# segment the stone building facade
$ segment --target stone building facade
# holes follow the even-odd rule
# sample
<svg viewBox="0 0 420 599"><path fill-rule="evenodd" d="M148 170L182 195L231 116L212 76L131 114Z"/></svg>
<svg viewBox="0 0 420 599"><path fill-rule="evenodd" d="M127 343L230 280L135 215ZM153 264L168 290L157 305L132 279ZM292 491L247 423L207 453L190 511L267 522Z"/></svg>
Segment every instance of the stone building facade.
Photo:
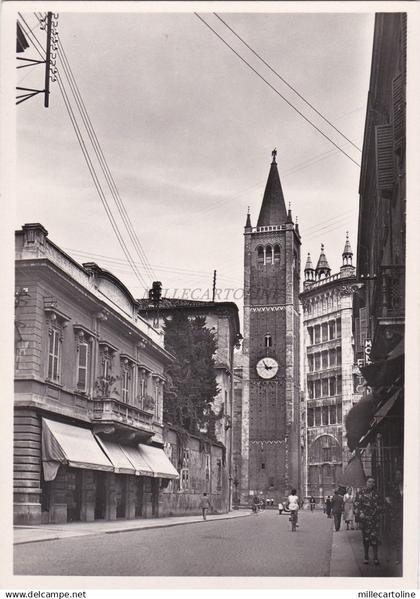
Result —
<svg viewBox="0 0 420 599"><path fill-rule="evenodd" d="M342 265L339 273L332 275L323 247L316 267L314 270L309 253L304 272L305 278L303 291L300 296L303 310L303 352L304 396L306 413L305 426L305 496L313 496L321 499L327 495L332 495L341 477L342 469L348 462L350 454L346 444L344 422L347 414L360 397L360 373L355 363L352 329L353 294L356 287L356 270L352 263L353 253L347 236L342 258Z"/></svg>
<svg viewBox="0 0 420 599"><path fill-rule="evenodd" d="M159 303L158 309L148 300L139 300L140 313L147 322L154 323L159 331L164 319L170 317L176 311L182 311L190 317L200 316L205 317L206 327L214 332L217 348L214 357L218 392L213 404L213 411L218 416L214 424L215 428L214 432L215 440L225 448L225 454L223 460L223 480L227 478L222 490L226 493L225 503L230 506L232 499L232 436L234 377L233 376L234 350L238 345L241 339L239 318L237 305L231 302L214 302L163 297Z"/></svg>
<svg viewBox="0 0 420 599"><path fill-rule="evenodd" d="M52 242L42 224L26 224L16 235L14 453L14 520L16 524L58 523L106 519L154 517L187 510L190 504L196 509L197 501L185 501L190 492L197 494L206 488L215 493L215 509L227 509L227 475L223 473L226 452L220 444L186 439L178 451L175 432L166 429L162 420L164 369L174 358L165 350L163 334L152 327L138 314L139 305L120 280L94 263L79 264ZM202 466L200 460L205 462L205 479L200 488ZM194 457L200 442L199 458ZM193 481L190 488L184 480Z"/></svg>
<svg viewBox="0 0 420 599"><path fill-rule="evenodd" d="M299 326L300 236L297 224L292 221L291 211L286 211L276 160L276 151L274 151L257 226L253 227L248 213L244 234L244 332L240 411L237 415L240 423L240 456L235 452L234 469L239 481L239 495L241 503L249 503L253 495L258 494L278 500L288 494L291 486L300 487L299 402Z"/></svg>
<svg viewBox="0 0 420 599"><path fill-rule="evenodd" d="M355 299L354 310L354 332L358 359L366 382L366 391L362 401L352 410L347 429L351 449L361 455L365 470L372 473L382 497L386 495L398 469L402 472L404 464L404 399L406 247L406 91L407 15L403 13L377 13L375 19L373 49L359 188L359 221L357 255L357 270L360 290Z"/></svg>

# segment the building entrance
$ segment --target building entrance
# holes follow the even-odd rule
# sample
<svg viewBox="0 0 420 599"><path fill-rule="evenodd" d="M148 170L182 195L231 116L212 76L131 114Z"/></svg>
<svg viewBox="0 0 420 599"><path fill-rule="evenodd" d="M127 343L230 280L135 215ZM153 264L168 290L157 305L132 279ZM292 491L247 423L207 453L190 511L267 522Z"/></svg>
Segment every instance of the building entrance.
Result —
<svg viewBox="0 0 420 599"><path fill-rule="evenodd" d="M77 469L69 469L66 476L67 482L66 492L67 514L67 522L81 521L82 486L82 471Z"/></svg>
<svg viewBox="0 0 420 599"><path fill-rule="evenodd" d="M127 480L126 475L116 475L115 480L115 487L116 509L116 518L126 518L126 506L127 484Z"/></svg>
<svg viewBox="0 0 420 599"><path fill-rule="evenodd" d="M106 501L106 473L97 470L95 474L96 482L95 507L95 511L94 516L95 520L105 519Z"/></svg>

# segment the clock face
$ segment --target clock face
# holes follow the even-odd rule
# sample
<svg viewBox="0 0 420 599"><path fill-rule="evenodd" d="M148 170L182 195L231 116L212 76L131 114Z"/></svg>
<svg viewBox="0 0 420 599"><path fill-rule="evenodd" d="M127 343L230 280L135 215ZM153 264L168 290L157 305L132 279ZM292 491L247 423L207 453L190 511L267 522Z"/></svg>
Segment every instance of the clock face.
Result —
<svg viewBox="0 0 420 599"><path fill-rule="evenodd" d="M276 360L270 357L266 357L259 360L256 367L257 372L260 377L264 379L270 379L274 377L277 373L278 369L278 364Z"/></svg>

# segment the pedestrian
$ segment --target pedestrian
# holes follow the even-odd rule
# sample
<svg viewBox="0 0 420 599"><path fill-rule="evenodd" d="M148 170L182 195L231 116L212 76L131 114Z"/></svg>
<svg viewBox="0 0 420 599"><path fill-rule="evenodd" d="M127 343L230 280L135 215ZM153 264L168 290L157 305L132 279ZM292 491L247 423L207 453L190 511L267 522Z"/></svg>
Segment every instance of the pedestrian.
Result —
<svg viewBox="0 0 420 599"><path fill-rule="evenodd" d="M313 512L315 508L316 501L314 497L312 495L310 498L310 511Z"/></svg>
<svg viewBox="0 0 420 599"><path fill-rule="evenodd" d="M200 503L200 506L202 510L203 521L207 519L207 513L210 507L211 507L209 497L208 499L207 493L204 493Z"/></svg>
<svg viewBox="0 0 420 599"><path fill-rule="evenodd" d="M254 513L256 513L258 512L260 505L260 501L258 496L256 495L255 494L253 498L252 509Z"/></svg>
<svg viewBox="0 0 420 599"><path fill-rule="evenodd" d="M341 525L341 521L343 509L343 497L339 494L338 490L336 490L332 499L331 504L331 508L333 515L334 519L335 531L339 532Z"/></svg>
<svg viewBox="0 0 420 599"><path fill-rule="evenodd" d="M282 502L280 501L279 500L278 507L279 515L281 515L284 509L284 506Z"/></svg>
<svg viewBox="0 0 420 599"><path fill-rule="evenodd" d="M328 518L331 518L331 506L332 508L331 501L331 497L328 495L325 502L325 507L326 513Z"/></svg>
<svg viewBox="0 0 420 599"><path fill-rule="evenodd" d="M353 490L351 487L348 487L345 494L343 498L344 505L344 509L343 518L346 524L346 530L350 530L348 529L354 530L354 524L353 526L354 516L354 512L353 505L354 501Z"/></svg>
<svg viewBox="0 0 420 599"><path fill-rule="evenodd" d="M357 516L362 534L362 538L364 550L364 564L369 564L369 547L372 546L375 565L379 565L378 550L378 546L380 542L380 517L383 511L381 499L375 488L375 481L373 477L368 477L366 483L366 487L361 489L356 495L354 502L354 512Z"/></svg>
<svg viewBox="0 0 420 599"><path fill-rule="evenodd" d="M296 489L292 489L287 501L287 506L291 514L292 530L298 526L297 522L298 522L299 499L297 495Z"/></svg>
<svg viewBox="0 0 420 599"><path fill-rule="evenodd" d="M395 552L395 563L398 564L401 562L402 552L402 539L403 517L403 480L401 470L396 470L394 477L394 481L390 486L389 490L385 499L387 510L389 516L390 530L390 536Z"/></svg>

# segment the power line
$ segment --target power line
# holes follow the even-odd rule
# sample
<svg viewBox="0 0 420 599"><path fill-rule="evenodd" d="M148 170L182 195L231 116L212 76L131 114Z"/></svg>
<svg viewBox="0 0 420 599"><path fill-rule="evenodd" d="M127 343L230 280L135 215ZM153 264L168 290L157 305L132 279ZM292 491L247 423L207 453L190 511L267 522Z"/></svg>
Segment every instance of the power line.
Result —
<svg viewBox="0 0 420 599"><path fill-rule="evenodd" d="M245 59L214 29L203 19L196 13L193 14L205 25L244 63L265 83L295 111L325 138L331 143L343 154L353 162L356 166L360 167L360 164L357 162L329 137L297 108L284 96L267 80Z"/></svg>
<svg viewBox="0 0 420 599"><path fill-rule="evenodd" d="M118 210L128 233L138 256L140 260L144 265L147 274L152 280L156 277L151 268L139 239L117 187L103 152L85 105L78 86L66 55L61 38L59 38L60 44L58 51L60 59L74 96L87 131L112 194Z"/></svg>
<svg viewBox="0 0 420 599"><path fill-rule="evenodd" d="M128 261L141 285L147 286L144 279L137 269L123 238L107 201L84 141L72 108L59 72L57 72L57 81L62 94L65 106L68 113L80 147L84 156L86 163L98 193L113 230ZM44 51L38 39L34 33L30 31L29 27L22 15L18 13L28 29L27 34L34 47L40 56L44 59ZM41 48L42 52L40 52L39 47Z"/></svg>
<svg viewBox="0 0 420 599"><path fill-rule="evenodd" d="M311 108L317 114L337 132L345 139L354 147L361 152L361 148L356 145L330 121L316 108L300 93L283 77L264 59L224 20L216 13L212 13L246 46L255 56L256 56L290 89Z"/></svg>

